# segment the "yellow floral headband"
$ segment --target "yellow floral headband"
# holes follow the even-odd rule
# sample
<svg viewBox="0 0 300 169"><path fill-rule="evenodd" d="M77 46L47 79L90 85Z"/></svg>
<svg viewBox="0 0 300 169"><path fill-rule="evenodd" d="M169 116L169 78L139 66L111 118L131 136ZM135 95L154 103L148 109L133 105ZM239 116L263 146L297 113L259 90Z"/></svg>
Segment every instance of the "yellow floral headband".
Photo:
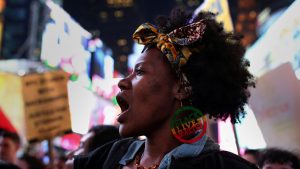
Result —
<svg viewBox="0 0 300 169"><path fill-rule="evenodd" d="M133 35L133 38L137 43L145 45L155 43L157 47L168 59L172 64L176 71L179 71L180 67L184 65L187 61L192 53L187 46L201 39L204 33L206 26L203 19L201 21L194 23L188 25L174 30L168 34L160 33L157 28L153 25L149 23L145 23L139 26Z"/></svg>

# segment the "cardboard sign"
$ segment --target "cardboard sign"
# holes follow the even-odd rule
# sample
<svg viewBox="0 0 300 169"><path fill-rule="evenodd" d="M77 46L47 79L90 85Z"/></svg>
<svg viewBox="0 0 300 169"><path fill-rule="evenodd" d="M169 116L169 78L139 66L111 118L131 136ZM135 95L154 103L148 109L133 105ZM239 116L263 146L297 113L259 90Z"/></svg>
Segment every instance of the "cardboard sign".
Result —
<svg viewBox="0 0 300 169"><path fill-rule="evenodd" d="M0 94L1 100L5 97L1 93L7 93L6 101L0 101L0 105L5 109L6 114L20 133L23 133L28 141L49 139L71 130L71 124L68 100L67 83L68 80L65 72L59 70L57 71L52 71L41 73L37 73L20 76L12 74L0 73L1 85ZM9 91L9 93L5 92Z"/></svg>

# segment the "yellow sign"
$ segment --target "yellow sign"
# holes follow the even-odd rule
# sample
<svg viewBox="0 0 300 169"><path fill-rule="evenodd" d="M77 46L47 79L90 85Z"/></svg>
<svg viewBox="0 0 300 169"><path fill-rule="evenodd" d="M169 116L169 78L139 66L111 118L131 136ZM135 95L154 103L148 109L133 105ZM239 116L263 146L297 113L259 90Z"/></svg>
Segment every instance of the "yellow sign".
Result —
<svg viewBox="0 0 300 169"><path fill-rule="evenodd" d="M26 139L30 141L37 140L49 139L71 130L71 124L69 106L68 102L67 83L68 80L65 72L61 71L48 71L50 72L30 74L21 77L13 74L0 74L1 86L5 87L0 90L1 101L5 96L1 94L2 90L10 91L6 97L7 102L0 101L0 106L3 107L4 111L15 126L20 132L24 132ZM26 127L23 130L22 127Z"/></svg>
<svg viewBox="0 0 300 169"><path fill-rule="evenodd" d="M233 31L233 26L231 18L229 9L227 0L205 0L201 5L201 6L196 9L194 13L198 13L201 11L209 11L214 13L217 14L216 18L218 22L223 22L225 30L231 32L229 31Z"/></svg>

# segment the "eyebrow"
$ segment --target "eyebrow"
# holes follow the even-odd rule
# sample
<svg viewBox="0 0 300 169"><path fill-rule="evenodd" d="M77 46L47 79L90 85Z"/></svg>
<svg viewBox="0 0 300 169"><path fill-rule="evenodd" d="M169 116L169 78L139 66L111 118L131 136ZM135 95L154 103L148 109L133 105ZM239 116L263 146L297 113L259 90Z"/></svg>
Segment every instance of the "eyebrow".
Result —
<svg viewBox="0 0 300 169"><path fill-rule="evenodd" d="M135 70L136 68L145 64L145 62L141 62L137 63L134 67Z"/></svg>

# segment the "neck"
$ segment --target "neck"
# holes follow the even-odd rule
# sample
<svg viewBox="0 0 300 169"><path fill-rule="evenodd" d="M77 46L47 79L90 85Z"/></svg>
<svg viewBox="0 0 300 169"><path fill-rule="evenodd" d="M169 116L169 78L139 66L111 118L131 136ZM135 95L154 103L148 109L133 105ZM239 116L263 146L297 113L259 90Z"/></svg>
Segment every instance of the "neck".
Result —
<svg viewBox="0 0 300 169"><path fill-rule="evenodd" d="M147 135L147 138L145 142L145 148L144 150L142 159L140 160L140 164L145 167L152 166L155 164L159 164L163 157L173 149L181 144L180 142L173 137L169 124L165 126L161 127L159 131L151 133L151 135Z"/></svg>
<svg viewBox="0 0 300 169"><path fill-rule="evenodd" d="M160 124L157 128L146 134L146 138L145 145L142 157L140 160L139 164L145 167L148 167L153 166L160 163L164 156L176 147L180 145L181 144L172 134L170 124L172 117L173 112L179 108L180 107L180 103L176 100L175 106L170 111L170 117Z"/></svg>

